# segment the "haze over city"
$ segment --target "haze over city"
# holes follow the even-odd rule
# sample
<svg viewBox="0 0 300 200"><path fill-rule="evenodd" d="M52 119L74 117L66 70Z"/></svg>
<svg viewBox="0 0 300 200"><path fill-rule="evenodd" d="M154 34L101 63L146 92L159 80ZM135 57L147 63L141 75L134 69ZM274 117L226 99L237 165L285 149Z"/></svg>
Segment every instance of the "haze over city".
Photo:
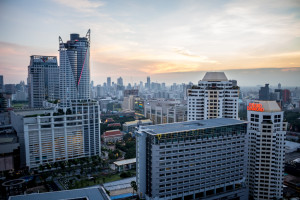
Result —
<svg viewBox="0 0 300 200"><path fill-rule="evenodd" d="M300 5L299 1L215 1L101 1L79 0L19 1L0 1L0 23L1 27L0 38L0 74L5 75L5 83L16 83L22 80L26 80L30 55L49 55L58 56L58 36L62 37L63 41L69 40L69 34L73 32L83 35L91 28L91 79L97 84L102 84L109 75L113 80L122 75L125 83L144 81L149 74L153 81L166 82L167 84L187 82L191 81L195 83L202 78L205 71L225 71L229 79L237 79L241 86L250 85L262 85L267 82L274 86L279 82L286 86L296 86L300 84L300 28L299 11Z"/></svg>

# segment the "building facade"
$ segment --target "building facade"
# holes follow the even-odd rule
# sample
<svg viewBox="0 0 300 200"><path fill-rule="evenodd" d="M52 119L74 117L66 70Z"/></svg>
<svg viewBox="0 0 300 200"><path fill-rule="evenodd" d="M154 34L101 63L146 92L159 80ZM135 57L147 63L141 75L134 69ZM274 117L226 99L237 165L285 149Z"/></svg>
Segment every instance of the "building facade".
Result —
<svg viewBox="0 0 300 200"><path fill-rule="evenodd" d="M215 118L229 118L238 119L238 108L239 88L234 81L229 81L226 76L224 72L207 72L202 80L199 81L197 86L192 86L192 88L188 90L188 121L195 120L199 120Z"/></svg>
<svg viewBox="0 0 300 200"><path fill-rule="evenodd" d="M246 135L247 123L239 120L221 118L223 119L214 119L147 126L141 126L136 133L137 165L137 177L138 193L140 198L153 199L239 199L245 200L248 199L248 192L245 184L247 163L246 145Z"/></svg>
<svg viewBox="0 0 300 200"><path fill-rule="evenodd" d="M101 124L100 115L100 109L99 102L94 100L72 100L71 102L71 106L73 113L82 114L83 116L82 121L84 137L84 147L85 155L88 156L101 155L100 129L100 122Z"/></svg>
<svg viewBox="0 0 300 200"><path fill-rule="evenodd" d="M123 139L123 135L121 131L117 129L115 130L111 130L104 132L102 136L101 135L103 143L114 143L122 140Z"/></svg>
<svg viewBox="0 0 300 200"><path fill-rule="evenodd" d="M20 142L21 166L26 166L30 168L35 168L47 163L49 163L84 157L84 137L82 120L84 116L81 114L73 114L70 112L66 112L60 111L56 112L52 110L37 110L35 111L29 111L11 112L12 124L17 133Z"/></svg>
<svg viewBox="0 0 300 200"><path fill-rule="evenodd" d="M248 136L248 176L249 194L252 199L279 199L283 198L283 179L284 171L285 149L285 139L287 123L283 122L284 113L275 101L256 101L249 104L247 108L247 116L249 123L247 134Z"/></svg>
<svg viewBox="0 0 300 200"><path fill-rule="evenodd" d="M178 122L186 121L187 119L187 107L185 102L184 101L176 100L154 99L150 99L152 100L145 100L144 103L144 116L149 119L153 121L153 124L160 124Z"/></svg>
<svg viewBox="0 0 300 200"><path fill-rule="evenodd" d="M4 80L3 75L0 75L0 93L4 93Z"/></svg>
<svg viewBox="0 0 300 200"><path fill-rule="evenodd" d="M30 57L30 64L28 67L28 82L29 104L30 108L39 108L43 107L43 101L46 100L53 101L59 98L59 69L56 56L44 56L34 55Z"/></svg>
<svg viewBox="0 0 300 200"><path fill-rule="evenodd" d="M70 101L76 99L90 99L90 30L86 33L86 37L80 37L79 34L70 34L70 40L64 43L59 36L60 69L59 78L60 87L59 94L60 94L61 106L65 107L70 106Z"/></svg>

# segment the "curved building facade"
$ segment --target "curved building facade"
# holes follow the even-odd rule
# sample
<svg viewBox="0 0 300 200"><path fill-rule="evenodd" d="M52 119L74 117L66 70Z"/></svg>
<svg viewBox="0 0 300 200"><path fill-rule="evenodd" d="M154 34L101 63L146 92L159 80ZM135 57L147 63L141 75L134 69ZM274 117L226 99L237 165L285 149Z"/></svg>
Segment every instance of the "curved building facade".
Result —
<svg viewBox="0 0 300 200"><path fill-rule="evenodd" d="M70 40L65 43L59 38L60 66L60 74L59 78L60 86L60 92L61 106L65 107L70 106L70 101L76 99L90 99L90 37L90 30L86 33L86 37L82 37L78 34L70 34Z"/></svg>

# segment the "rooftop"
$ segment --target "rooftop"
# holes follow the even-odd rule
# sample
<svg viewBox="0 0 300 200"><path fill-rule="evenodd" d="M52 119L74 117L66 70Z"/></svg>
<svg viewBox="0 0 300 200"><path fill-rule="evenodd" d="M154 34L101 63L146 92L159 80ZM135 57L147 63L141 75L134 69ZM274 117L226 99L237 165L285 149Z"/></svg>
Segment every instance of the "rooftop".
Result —
<svg viewBox="0 0 300 200"><path fill-rule="evenodd" d="M128 126L131 125L138 125L136 124L140 121L143 123L141 124L146 123L151 123L153 122L149 119L145 119L147 120L138 120L126 122L123 124Z"/></svg>
<svg viewBox="0 0 300 200"><path fill-rule="evenodd" d="M168 133L175 132L180 132L194 130L204 129L216 127L233 125L244 124L248 123L247 121L243 121L234 119L226 118L217 118L213 119L203 120L191 121L174 123L164 124L154 125L144 126L140 127L140 130L144 130L148 133L152 134L152 135Z"/></svg>
<svg viewBox="0 0 300 200"><path fill-rule="evenodd" d="M72 200L108 200L110 199L104 192L102 188L86 188L82 189L68 190L61 191L42 193L38 193L23 195L13 196L9 197L9 200L67 200L65 199Z"/></svg>
<svg viewBox="0 0 300 200"><path fill-rule="evenodd" d="M259 104L261 104L263 109L265 110L262 112L280 112L282 111L280 107L276 101L254 101L254 103Z"/></svg>
<svg viewBox="0 0 300 200"><path fill-rule="evenodd" d="M131 158L133 159L128 159L119 161L115 161L114 164L119 166L129 164L136 163L136 158Z"/></svg>
<svg viewBox="0 0 300 200"><path fill-rule="evenodd" d="M228 81L228 80L224 72L207 72L202 80L203 81L211 81L209 82L215 81L219 82L220 81Z"/></svg>
<svg viewBox="0 0 300 200"><path fill-rule="evenodd" d="M109 137L123 135L120 130L111 130L104 132L103 137Z"/></svg>
<svg viewBox="0 0 300 200"><path fill-rule="evenodd" d="M136 181L136 177L130 177L132 178L128 178L112 182L106 183L103 184L104 188L109 191L119 190L122 189L129 188L131 187L131 183L132 181Z"/></svg>
<svg viewBox="0 0 300 200"><path fill-rule="evenodd" d="M53 112L53 109L50 109L46 110L48 109L39 110L31 109L33 110L19 111L12 111L16 113L16 115L25 116L38 115L47 114Z"/></svg>

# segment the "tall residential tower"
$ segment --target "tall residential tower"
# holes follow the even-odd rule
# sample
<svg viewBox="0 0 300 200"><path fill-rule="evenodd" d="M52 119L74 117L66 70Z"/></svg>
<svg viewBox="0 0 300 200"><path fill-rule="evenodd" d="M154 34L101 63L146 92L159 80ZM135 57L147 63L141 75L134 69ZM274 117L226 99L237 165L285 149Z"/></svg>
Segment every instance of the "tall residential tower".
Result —
<svg viewBox="0 0 300 200"><path fill-rule="evenodd" d="M252 198L250 198L256 200L269 199L283 199L283 181L284 169L285 147L285 139L287 123L283 121L283 112L279 106L275 101L256 101L248 105L247 110L247 115L249 123L247 132L248 138L248 177L249 193Z"/></svg>
<svg viewBox="0 0 300 200"><path fill-rule="evenodd" d="M54 56L44 56L34 55L30 57L30 64L28 67L28 76L29 106L33 108L43 107L43 100L49 100L53 101L54 100L59 99L59 68L57 62L57 58Z"/></svg>
<svg viewBox="0 0 300 200"><path fill-rule="evenodd" d="M192 89L188 89L188 121L195 120L199 120L215 118L229 118L238 119L238 104L239 88L236 84L236 81L232 80L232 81L228 80L224 72L207 72L204 77L203 80L199 81L197 86L192 86Z"/></svg>
<svg viewBox="0 0 300 200"><path fill-rule="evenodd" d="M60 75L59 77L61 106L65 107L70 105L70 101L76 99L90 99L90 31L89 29L85 37L80 37L79 34L70 34L70 40L65 43L62 40L60 36L59 39L60 65Z"/></svg>

